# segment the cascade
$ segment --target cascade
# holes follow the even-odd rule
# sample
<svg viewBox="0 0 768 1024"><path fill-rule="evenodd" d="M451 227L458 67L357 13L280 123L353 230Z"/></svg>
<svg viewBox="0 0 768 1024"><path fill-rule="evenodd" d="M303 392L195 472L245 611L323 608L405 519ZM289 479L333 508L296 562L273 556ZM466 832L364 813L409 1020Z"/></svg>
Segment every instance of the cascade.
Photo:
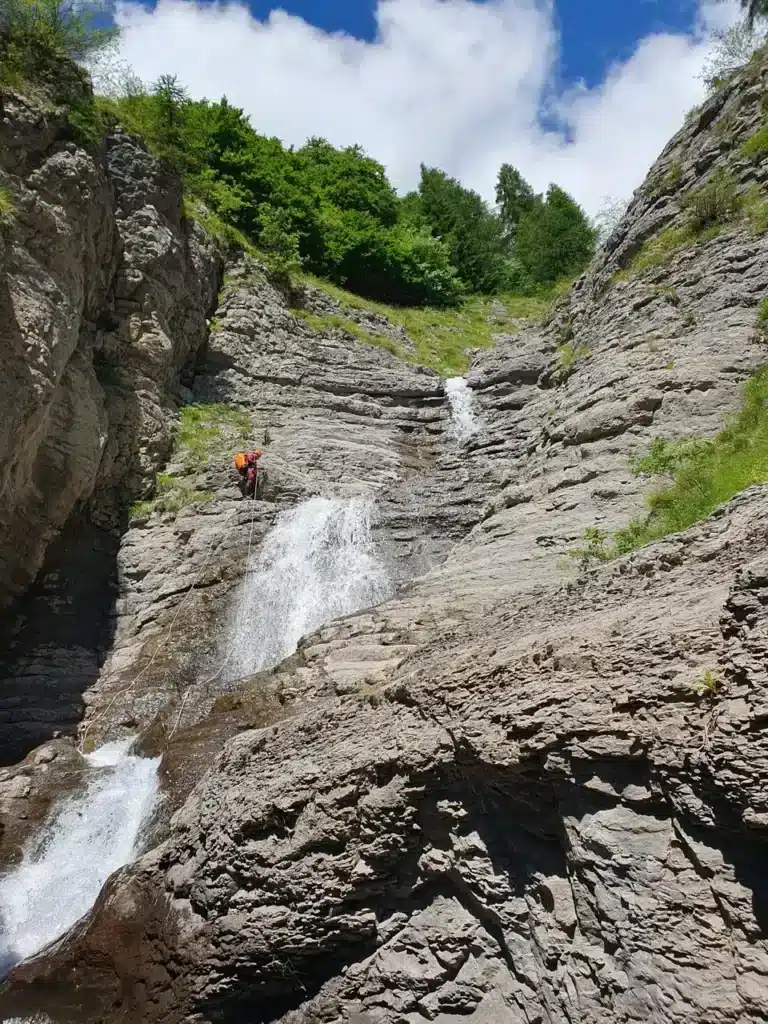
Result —
<svg viewBox="0 0 768 1024"><path fill-rule="evenodd" d="M134 858L141 828L157 797L159 759L146 759L129 754L132 738L107 743L86 758L95 771L83 793L65 800L37 842L26 850L21 864L0 880L0 974L15 963L35 953L62 935L81 917L89 911L108 876Z"/></svg>
<svg viewBox="0 0 768 1024"><path fill-rule="evenodd" d="M453 433L459 443L463 444L478 431L479 425L473 407L473 394L466 381L463 377L446 378L445 385L445 392L448 399Z"/></svg>
<svg viewBox="0 0 768 1024"><path fill-rule="evenodd" d="M371 536L372 502L364 498L333 498L314 497L281 515L248 566L245 581L233 608L231 628L233 647L228 678L239 678L273 666L294 652L300 639L325 623L381 601L391 593L389 577Z"/></svg>
<svg viewBox="0 0 768 1024"><path fill-rule="evenodd" d="M282 514L247 567L246 578L232 611L230 679L274 666L294 651L300 638L329 621L385 599L391 591L390 579L371 536L373 503L365 498L335 499L315 497ZM65 799L40 839L26 850L21 864L0 880L0 975L16 962L29 957L65 933L79 919L89 911L108 876L137 855L137 839L157 797L159 758L152 760L130 755L131 738L102 745L86 758L95 771L83 794Z"/></svg>

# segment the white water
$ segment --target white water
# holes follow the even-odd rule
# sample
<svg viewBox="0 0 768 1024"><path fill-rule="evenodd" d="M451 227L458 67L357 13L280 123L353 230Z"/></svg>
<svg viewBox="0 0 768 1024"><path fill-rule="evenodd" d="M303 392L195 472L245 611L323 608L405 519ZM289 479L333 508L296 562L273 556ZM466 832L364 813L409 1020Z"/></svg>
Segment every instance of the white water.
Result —
<svg viewBox="0 0 768 1024"><path fill-rule="evenodd" d="M230 678L241 677L273 666L294 652L300 638L332 619L349 614L383 600L391 591L388 575L371 536L372 502L361 498L337 499L314 497L282 515L249 564L245 583L233 610L234 647L229 674Z"/></svg>
<svg viewBox="0 0 768 1024"><path fill-rule="evenodd" d="M473 394L466 381L463 377L446 378L445 389L449 404L453 432L459 443L464 443L478 431L479 425L473 407Z"/></svg>
<svg viewBox="0 0 768 1024"><path fill-rule="evenodd" d="M25 852L22 864L0 880L0 971L33 954L62 935L81 917L90 910L108 876L134 858L140 829L156 799L158 787L157 770L160 760L131 756L128 752L132 738L105 744L87 757L89 764L96 769L83 794L65 800L43 835Z"/></svg>
<svg viewBox="0 0 768 1024"><path fill-rule="evenodd" d="M274 666L294 651L300 638L327 622L383 600L391 591L387 572L371 536L372 504L364 499L330 499L315 497L282 515L249 564L245 583L233 610L234 643L230 673L240 676ZM66 799L39 841L27 850L19 867L0 881L0 972L59 938L91 908L108 876L136 856L137 837L157 797L159 761L129 756L130 739L104 745L87 758L95 772L83 795Z"/></svg>

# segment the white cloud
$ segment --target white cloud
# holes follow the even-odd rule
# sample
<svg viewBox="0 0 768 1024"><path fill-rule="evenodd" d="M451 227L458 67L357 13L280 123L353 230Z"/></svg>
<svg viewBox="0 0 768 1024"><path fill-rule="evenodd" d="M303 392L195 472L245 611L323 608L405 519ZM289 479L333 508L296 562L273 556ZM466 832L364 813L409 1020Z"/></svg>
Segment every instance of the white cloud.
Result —
<svg viewBox="0 0 768 1024"><path fill-rule="evenodd" d="M221 97L245 109L258 130L299 146L309 135L322 135L338 146L359 143L386 166L393 181L402 191L417 183L420 162L441 167L492 200L497 169L503 161L514 163L539 191L554 179L595 213L604 195L629 196L689 108L703 99L703 84L696 78L709 49L711 29L734 19L737 0L702 0L698 28L690 35L655 34L639 41L633 57L611 69L601 85L553 95L559 43L549 4L544 0L379 0L377 39L368 43L340 33L328 34L283 11L273 11L265 22L257 21L242 3L199 5L182 0L161 0L153 12L131 3L120 4L116 17L123 30L121 53L143 79L150 80L165 72L176 73L194 96ZM544 130L539 115L546 105L564 131Z"/></svg>

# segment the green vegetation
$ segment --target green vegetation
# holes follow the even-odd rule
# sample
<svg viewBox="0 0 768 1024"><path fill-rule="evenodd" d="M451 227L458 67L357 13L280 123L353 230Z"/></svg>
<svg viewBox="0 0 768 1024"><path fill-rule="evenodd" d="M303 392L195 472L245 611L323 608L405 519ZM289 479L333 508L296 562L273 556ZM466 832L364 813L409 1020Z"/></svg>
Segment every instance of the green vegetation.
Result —
<svg viewBox="0 0 768 1024"><path fill-rule="evenodd" d="M175 440L173 458L181 462L189 469L203 469L210 458L217 456L247 442L253 428L250 416L238 407L224 404L197 404L181 408L178 431Z"/></svg>
<svg viewBox="0 0 768 1024"><path fill-rule="evenodd" d="M688 194L683 202L684 220L682 224L670 226L654 238L647 240L631 261L630 270L638 274L665 265L676 253L691 245L704 242L716 236L726 224L734 220L743 209L749 214L749 204L746 197L738 193L735 182L729 172L723 168L718 168L706 184Z"/></svg>
<svg viewBox="0 0 768 1024"><path fill-rule="evenodd" d="M722 687L722 680L716 673L707 668L696 681L693 687L698 696L705 696L714 697Z"/></svg>
<svg viewBox="0 0 768 1024"><path fill-rule="evenodd" d="M748 220L751 230L756 234L764 234L768 229L768 199L757 186L753 186L744 197L744 212Z"/></svg>
<svg viewBox="0 0 768 1024"><path fill-rule="evenodd" d="M569 342L562 345L558 348L560 368L565 371L569 370L580 360L586 357L589 353L589 347L586 345L574 346Z"/></svg>
<svg viewBox="0 0 768 1024"><path fill-rule="evenodd" d="M98 0L3 0L0 16L0 84L16 87L31 86L56 104L70 105L70 120L75 134L84 127L95 111L90 83L86 74L77 63L103 48L114 38L116 30L103 27L103 4Z"/></svg>
<svg viewBox="0 0 768 1024"><path fill-rule="evenodd" d="M13 198L10 192L7 188L0 187L0 223L9 219L15 213L15 206Z"/></svg>
<svg viewBox="0 0 768 1024"><path fill-rule="evenodd" d="M729 172L721 167L716 170L706 184L688 194L682 206L687 213L688 226L694 236L698 236L707 229L723 226L733 220L740 211L743 201L737 190L736 184Z"/></svg>
<svg viewBox="0 0 768 1024"><path fill-rule="evenodd" d="M687 226L666 228L659 235L646 241L631 262L629 270L638 273L665 265L680 250L694 241L694 236Z"/></svg>
<svg viewBox="0 0 768 1024"><path fill-rule="evenodd" d="M409 354L387 336L374 334L365 330L355 321L336 314L315 314L300 309L293 312L317 332L324 332L334 329L343 331L361 341L384 349L401 358L406 360L410 358Z"/></svg>
<svg viewBox="0 0 768 1024"><path fill-rule="evenodd" d="M750 160L758 160L768 154L768 126L760 129L746 140L740 148L741 155Z"/></svg>
<svg viewBox="0 0 768 1024"><path fill-rule="evenodd" d="M151 499L134 503L131 507L130 512L131 516L136 518L150 515L154 513L178 513L183 508L193 503L204 503L212 500L215 496L212 491L196 490L183 478L177 478L167 474L158 474L156 479L155 496Z"/></svg>
<svg viewBox="0 0 768 1024"><path fill-rule="evenodd" d="M756 327L759 334L764 340L768 340L768 296L760 302L756 319Z"/></svg>
<svg viewBox="0 0 768 1024"><path fill-rule="evenodd" d="M325 291L339 302L342 308L342 315L317 316L298 309L293 311L318 330L334 326L341 327L366 342L390 349L387 339L368 334L357 324L343 316L344 310L351 308L375 311L385 316L391 322L404 328L415 345L415 361L448 376L460 374L466 370L470 350L491 347L493 334L513 331L520 320L536 322L546 316L551 300L561 294L564 284L535 296L504 294L495 297L471 296L457 309L398 307L367 300L314 276L303 274L302 279ZM499 303L506 310L503 316L491 322L490 317L492 303Z"/></svg>
<svg viewBox="0 0 768 1024"><path fill-rule="evenodd" d="M746 384L744 405L738 415L712 440L694 439L672 442L656 439L646 456L636 461L633 467L636 472L664 473L672 476L673 483L651 495L648 501L649 511L646 517L634 520L609 538L591 526L585 534L585 545L571 552L583 565L621 555L672 533L682 531L707 516L716 508L750 485L768 482L768 367L752 377Z"/></svg>
<svg viewBox="0 0 768 1024"><path fill-rule="evenodd" d="M131 515L135 517L158 513L175 513L191 503L211 501L215 495L210 491L196 489L187 476L205 469L210 460L229 456L232 450L247 444L253 428L250 416L239 408L224 404L198 404L184 407L180 412L178 429L174 441L171 461L180 462L184 468L182 474L158 473L155 482L154 495L151 499L135 503L131 508Z"/></svg>
<svg viewBox="0 0 768 1024"><path fill-rule="evenodd" d="M514 172L526 197L513 230L509 200L498 214L478 195L438 169L422 166L419 188L403 198L398 197L382 166L356 146L339 149L316 137L297 150L284 148L278 140L257 134L242 111L223 101L192 101L173 76L161 76L150 90L134 84L121 98L98 100L104 119L119 121L144 138L154 153L183 175L190 213L226 242L257 250L277 276L289 280L300 268L372 300L400 306L456 307L469 295L489 295L512 290L529 295L583 269L594 251L595 234L581 208L554 184L544 196L536 196L514 169L502 168L500 182Z"/></svg>
<svg viewBox="0 0 768 1024"><path fill-rule="evenodd" d="M682 177L682 168L680 162L676 160L672 163L663 177L650 187L651 194L655 197L672 193L676 190Z"/></svg>
<svg viewBox="0 0 768 1024"><path fill-rule="evenodd" d="M583 546L569 550L568 556L578 561L580 569L588 569L592 564L606 561L612 557L610 550L606 548L607 533L594 526L589 526L584 529L583 536Z"/></svg>
<svg viewBox="0 0 768 1024"><path fill-rule="evenodd" d="M681 298L676 288L668 285L664 285L657 288L657 294L664 298L666 302L673 306L678 307L681 302Z"/></svg>

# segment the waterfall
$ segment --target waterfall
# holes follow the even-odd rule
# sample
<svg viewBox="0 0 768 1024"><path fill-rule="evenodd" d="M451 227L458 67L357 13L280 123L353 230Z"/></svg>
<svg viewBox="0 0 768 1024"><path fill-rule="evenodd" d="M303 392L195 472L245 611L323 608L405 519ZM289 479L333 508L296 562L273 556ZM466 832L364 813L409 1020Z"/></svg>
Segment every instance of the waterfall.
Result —
<svg viewBox="0 0 768 1024"><path fill-rule="evenodd" d="M453 432L458 442L463 444L480 429L473 408L473 394L466 381L463 377L446 378L445 389L449 404Z"/></svg>
<svg viewBox="0 0 768 1024"><path fill-rule="evenodd" d="M381 601L391 592L389 577L371 536L372 503L364 499L331 499L316 497L281 515L248 566L246 579L233 609L233 642L230 676L238 677L274 666L293 652L300 638L328 621ZM21 864L0 880L0 974L61 936L91 908L108 876L135 857L140 830L157 797L159 761L130 756L130 739L106 744L87 757L93 771L84 793L65 799L38 841L26 850Z"/></svg>
<svg viewBox="0 0 768 1024"><path fill-rule="evenodd" d="M246 580L233 610L234 645L229 676L237 678L274 666L293 653L300 638L333 619L382 601L391 591L388 575L371 536L372 502L362 498L336 499L314 497L281 515L248 566Z"/></svg>
<svg viewBox="0 0 768 1024"><path fill-rule="evenodd" d="M105 744L86 758L94 771L84 793L66 799L38 841L26 849L21 864L0 880L0 975L13 964L32 955L62 935L91 908L108 876L134 858L141 827L156 799L158 788L157 771L160 760L133 756L128 752L132 742L131 738Z"/></svg>

